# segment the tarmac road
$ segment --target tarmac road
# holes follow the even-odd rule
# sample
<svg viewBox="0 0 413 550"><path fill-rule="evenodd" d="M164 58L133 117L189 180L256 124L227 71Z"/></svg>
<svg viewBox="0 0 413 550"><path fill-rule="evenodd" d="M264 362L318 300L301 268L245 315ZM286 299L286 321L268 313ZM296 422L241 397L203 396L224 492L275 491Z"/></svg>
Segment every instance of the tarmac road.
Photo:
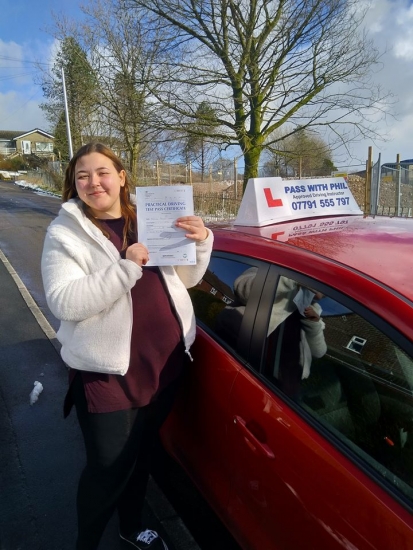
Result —
<svg viewBox="0 0 413 550"><path fill-rule="evenodd" d="M67 383L67 372L58 352L58 344L53 339L53 328L57 328L57 322L49 312L45 303L39 269L33 270L33 266L39 266L45 229L58 211L59 201L52 197L39 196L31 191L22 189L10 183L0 182L0 441L0 550L74 550L76 534L75 501L77 480L84 463L83 443L74 413L64 421L62 415L62 403ZM188 530L152 479L149 489L146 516L148 526L161 532L172 550L200 550ZM99 550L114 550L120 547L117 529L117 519L115 516L106 530ZM36 380L45 387L37 402L30 406L29 395ZM48 335L42 329L39 320Z"/></svg>

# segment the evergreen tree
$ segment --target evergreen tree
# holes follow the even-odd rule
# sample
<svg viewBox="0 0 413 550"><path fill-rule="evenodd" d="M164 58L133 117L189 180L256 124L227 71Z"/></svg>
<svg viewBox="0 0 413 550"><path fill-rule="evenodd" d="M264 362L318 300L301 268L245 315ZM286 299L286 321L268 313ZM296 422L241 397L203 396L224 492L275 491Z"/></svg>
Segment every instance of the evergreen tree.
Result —
<svg viewBox="0 0 413 550"><path fill-rule="evenodd" d="M91 138L95 112L98 104L99 90L97 78L88 60L86 53L75 38L71 36L67 36L62 40L50 75L43 75L42 82L43 93L47 101L43 103L41 107L52 126L58 131L66 122L64 118L64 100L62 74L62 67L64 71L71 131L73 150L77 150L84 142Z"/></svg>

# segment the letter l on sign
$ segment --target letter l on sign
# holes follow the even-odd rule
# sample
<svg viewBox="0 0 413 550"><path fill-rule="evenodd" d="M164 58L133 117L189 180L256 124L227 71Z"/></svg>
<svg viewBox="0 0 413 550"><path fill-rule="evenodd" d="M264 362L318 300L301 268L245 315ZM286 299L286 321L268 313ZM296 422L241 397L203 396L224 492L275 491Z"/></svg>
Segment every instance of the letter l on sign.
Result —
<svg viewBox="0 0 413 550"><path fill-rule="evenodd" d="M275 199L273 198L271 188L264 188L264 192L267 203L269 207L278 207L283 206L283 204L282 199Z"/></svg>

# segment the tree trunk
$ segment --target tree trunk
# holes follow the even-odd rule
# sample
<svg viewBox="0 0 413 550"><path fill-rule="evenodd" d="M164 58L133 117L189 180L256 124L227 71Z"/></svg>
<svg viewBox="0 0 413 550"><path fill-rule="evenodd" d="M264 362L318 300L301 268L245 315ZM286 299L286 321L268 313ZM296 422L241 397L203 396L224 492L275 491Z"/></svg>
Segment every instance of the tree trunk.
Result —
<svg viewBox="0 0 413 550"><path fill-rule="evenodd" d="M138 183L138 169L139 149L139 145L137 146L135 145L130 148L130 158L129 167L132 179L132 181L136 186Z"/></svg>
<svg viewBox="0 0 413 550"><path fill-rule="evenodd" d="M243 191L245 191L247 183L250 178L257 178L258 176L259 159L262 151L260 147L251 147L248 152L244 153L244 161L245 165L244 172L244 176Z"/></svg>

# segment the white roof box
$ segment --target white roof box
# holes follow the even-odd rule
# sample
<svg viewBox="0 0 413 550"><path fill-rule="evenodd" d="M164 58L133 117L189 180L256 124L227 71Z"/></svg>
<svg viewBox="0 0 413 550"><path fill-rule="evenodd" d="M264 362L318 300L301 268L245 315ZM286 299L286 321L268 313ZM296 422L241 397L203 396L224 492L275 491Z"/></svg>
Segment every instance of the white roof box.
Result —
<svg viewBox="0 0 413 550"><path fill-rule="evenodd" d="M339 177L299 180L285 180L275 177L273 178L255 178L249 180L234 225L254 226L259 227L281 222L307 218L343 215L358 215L363 214L356 202L348 186L345 178Z"/></svg>

